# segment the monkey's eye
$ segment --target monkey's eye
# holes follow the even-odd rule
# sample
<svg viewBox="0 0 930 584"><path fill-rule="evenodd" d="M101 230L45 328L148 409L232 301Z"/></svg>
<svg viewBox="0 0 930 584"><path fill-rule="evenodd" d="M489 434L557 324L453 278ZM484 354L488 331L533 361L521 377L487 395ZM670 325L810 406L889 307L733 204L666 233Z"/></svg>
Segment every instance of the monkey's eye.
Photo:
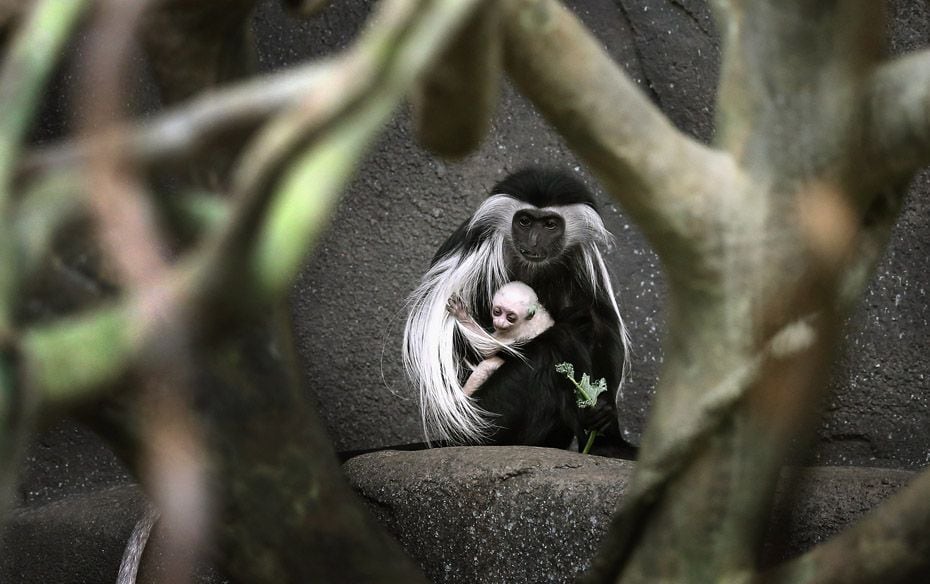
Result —
<svg viewBox="0 0 930 584"><path fill-rule="evenodd" d="M502 314L502 310L498 307L494 307L492 311L493 316L499 316Z"/></svg>
<svg viewBox="0 0 930 584"><path fill-rule="evenodd" d="M525 215L522 215L518 217L518 225L523 228L527 228L531 225L532 221L529 217Z"/></svg>
<svg viewBox="0 0 930 584"><path fill-rule="evenodd" d="M516 314L512 313L508 313L507 317L506 317L508 322L512 323L516 322L517 318Z"/></svg>
<svg viewBox="0 0 930 584"><path fill-rule="evenodd" d="M555 230L558 226L558 222L554 219L547 219L544 224L545 228L548 230Z"/></svg>

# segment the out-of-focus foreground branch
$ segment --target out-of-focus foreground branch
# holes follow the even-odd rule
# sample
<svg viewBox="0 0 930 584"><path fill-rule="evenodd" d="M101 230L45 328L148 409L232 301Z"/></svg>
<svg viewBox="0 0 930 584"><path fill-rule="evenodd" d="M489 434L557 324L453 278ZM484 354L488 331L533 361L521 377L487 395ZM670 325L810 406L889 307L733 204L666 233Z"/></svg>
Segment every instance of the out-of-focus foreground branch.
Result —
<svg viewBox="0 0 930 584"><path fill-rule="evenodd" d="M57 60L57 56L89 3L85 1L47 0L37 3L26 22L13 39L0 72L0 107L3 111L0 121L0 514L6 515L23 448L28 437L36 404L36 396L20 377L22 350L18 343L15 317L20 281L13 200L12 175L22 142L34 115L41 92Z"/></svg>
<svg viewBox="0 0 930 584"><path fill-rule="evenodd" d="M24 163L18 148L0 152L8 186L17 167L16 192L4 191L4 220L22 218L43 227L43 236L21 243L7 234L23 234L23 230L4 230L3 253L16 255L19 249L28 250L30 272L68 216L87 214L95 189L75 179L84 162L118 165L103 172L117 172L110 194L136 213L149 202L146 191L136 191L137 200L121 198L126 168L152 166L162 159L178 160L217 137L248 130L277 114L245 149L233 184L229 213L213 214L215 222L166 268L131 276L110 301L56 320L8 322L3 339L18 367L8 378L18 391L26 389L46 416L88 401L164 360L166 339L174 339L206 373L172 379L193 383L207 406L192 412L202 426L209 463L207 470L220 565L242 582L367 581L419 581L423 577L397 545L361 509L342 478L335 456L309 400L291 375L278 375L272 382L236 368L242 353L263 353L271 343L280 345L273 353L287 355L288 338L254 334L253 316L264 315L285 296L304 258L327 225L332 208L366 150L419 77L481 4L476 0L393 0L383 3L358 42L341 57L206 96L137 128L123 123L94 118L99 133L31 157ZM182 14L161 12L148 17L190 35L226 4L205 2ZM139 436L139 406L107 419L113 436ZM159 79L186 95L217 82L218 77L206 70L201 78ZM29 419L12 412L0 431L5 443L20 429L28 430ZM162 55L185 49L182 42L165 47L149 45L149 50ZM4 457L3 478L15 475L15 457ZM238 28L249 13L245 1L229 27ZM112 88L95 104L119 102ZM208 54L230 55L208 43L200 46ZM134 458L142 452L118 443L116 448ZM5 263L4 270L14 284L21 274ZM96 216L106 221L112 206L97 207ZM17 289L10 285L4 298L17 303ZM110 245L109 254L117 258L128 250ZM176 335L176 323L184 323L187 333ZM21 141L21 132L8 139L13 147ZM18 66L12 52L6 66ZM62 2L46 1L42 5L59 7ZM284 357L281 372L293 364ZM148 480L158 483L158 470Z"/></svg>
<svg viewBox="0 0 930 584"><path fill-rule="evenodd" d="M865 142L868 146L868 161L880 160L881 164L875 170L874 184L895 184L907 181L915 168L926 166L930 161L930 121L927 116L930 111L930 50L926 49L897 58L876 68L867 83L868 99L866 106L868 112L863 130Z"/></svg>

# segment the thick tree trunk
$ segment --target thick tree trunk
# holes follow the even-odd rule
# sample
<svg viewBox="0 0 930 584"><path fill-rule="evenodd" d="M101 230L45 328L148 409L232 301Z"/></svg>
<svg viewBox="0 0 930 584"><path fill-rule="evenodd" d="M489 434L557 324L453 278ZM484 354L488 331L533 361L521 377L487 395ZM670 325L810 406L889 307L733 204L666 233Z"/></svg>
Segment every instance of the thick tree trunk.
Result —
<svg viewBox="0 0 930 584"><path fill-rule="evenodd" d="M368 583L425 582L425 577L396 541L374 520L344 478L328 435L314 409L312 394L298 381L287 322L281 317L276 327L261 326L227 343L209 360L208 367L215 375L203 397L202 422L208 430L207 443L213 458L210 486L217 508L215 532L224 568L240 582L292 583L317 582L323 583L364 582Z"/></svg>

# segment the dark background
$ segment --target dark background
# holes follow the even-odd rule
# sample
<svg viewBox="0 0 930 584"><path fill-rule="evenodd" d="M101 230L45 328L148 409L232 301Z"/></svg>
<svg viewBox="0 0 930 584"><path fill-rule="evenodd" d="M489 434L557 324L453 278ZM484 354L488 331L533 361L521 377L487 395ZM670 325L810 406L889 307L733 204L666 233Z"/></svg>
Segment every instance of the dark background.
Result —
<svg viewBox="0 0 930 584"><path fill-rule="evenodd" d="M661 362L663 276L657 259L634 226L528 103L505 83L491 133L478 152L456 163L437 160L415 143L407 110L399 112L371 151L342 200L331 227L293 288L292 301L295 333L307 383L318 397L321 412L338 450L357 450L422 440L416 397L403 376L399 348L407 295L414 288L438 245L483 200L492 184L510 172L529 164L557 166L578 174L598 195L607 225L616 236L616 246L607 256L622 312L633 337L632 377L624 392L620 423L629 441L639 442ZM813 452L803 452L807 463L914 468L930 463L930 422L927 309L930 175L918 176L890 246L867 293L847 327L846 352L833 373L834 392L824 407ZM717 36L705 2L694 0L579 0L567 3L640 86L680 129L708 143L713 137L714 96L719 56ZM21 498L32 502L123 480L126 474L101 444L78 425L61 422L38 437L29 457ZM345 48L357 35L371 9L371 2L336 2L311 22L289 19L275 0L263 0L255 17L261 71L269 71ZM891 1L889 52L896 54L927 45L930 13L924 1ZM47 137L60 133L69 106L65 99L52 108L42 133Z"/></svg>

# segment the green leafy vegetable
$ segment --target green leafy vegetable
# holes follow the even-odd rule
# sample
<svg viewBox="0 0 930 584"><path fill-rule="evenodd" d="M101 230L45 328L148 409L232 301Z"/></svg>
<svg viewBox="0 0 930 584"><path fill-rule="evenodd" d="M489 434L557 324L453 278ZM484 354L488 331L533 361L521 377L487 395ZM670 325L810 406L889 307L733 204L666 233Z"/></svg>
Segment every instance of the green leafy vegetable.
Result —
<svg viewBox="0 0 930 584"><path fill-rule="evenodd" d="M556 371L565 374L568 379L574 384L577 404L580 408L592 407L596 402L599 395L607 390L606 381L603 377L592 384L588 373L583 374L580 382L575 380L574 366L570 363L564 362L556 365Z"/></svg>
<svg viewBox="0 0 930 584"><path fill-rule="evenodd" d="M556 371L563 374L572 382L575 387L575 392L576 402L579 408L583 408L592 407L596 402L599 395L607 390L606 381L603 377L592 384L588 373L583 373L580 382L575 380L575 373L573 365L567 362L563 362L555 366ZM590 450L597 435L597 431L591 431L582 453L587 454Z"/></svg>

